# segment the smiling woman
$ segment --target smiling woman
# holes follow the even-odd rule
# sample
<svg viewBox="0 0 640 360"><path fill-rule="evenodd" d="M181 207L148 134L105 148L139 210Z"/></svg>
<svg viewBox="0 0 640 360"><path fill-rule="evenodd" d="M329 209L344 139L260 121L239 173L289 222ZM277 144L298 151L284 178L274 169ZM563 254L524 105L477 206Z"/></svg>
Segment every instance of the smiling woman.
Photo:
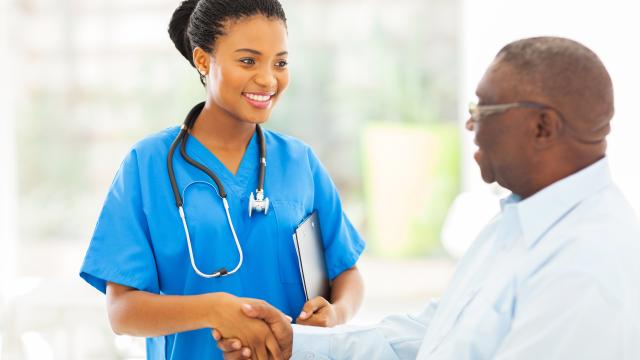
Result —
<svg viewBox="0 0 640 360"><path fill-rule="evenodd" d="M195 66L203 77L205 85L213 103L217 104L227 117L236 117L245 120L248 128L255 123L261 123L267 120L275 104L289 83L289 75L287 67L287 44L286 29L282 20L274 20L261 15L255 15L242 20L227 22L224 28L225 35L217 40L215 55L199 47L194 48L193 55ZM220 118L222 114L217 113L216 117ZM200 131L197 126L193 131Z"/></svg>
<svg viewBox="0 0 640 360"><path fill-rule="evenodd" d="M136 143L123 162L109 191L79 275L107 296L107 309L113 330L118 333L147 337L147 358L152 359L221 359L211 329L225 338L238 338L259 359L286 357L290 351L290 331L276 331L261 320L252 319L242 314L242 305L265 301L301 324L331 326L345 322L354 315L362 300L362 281L355 265L364 247L363 241L344 213L335 186L325 169L307 145L288 136L261 129L259 125L266 122L289 82L286 18L278 0L186 0L177 8L169 26L169 34L176 47L197 71L206 91L206 99L191 110L181 127L168 128ZM330 299L315 298L305 302L292 235L298 225L314 211L319 216L328 273L333 282Z"/></svg>

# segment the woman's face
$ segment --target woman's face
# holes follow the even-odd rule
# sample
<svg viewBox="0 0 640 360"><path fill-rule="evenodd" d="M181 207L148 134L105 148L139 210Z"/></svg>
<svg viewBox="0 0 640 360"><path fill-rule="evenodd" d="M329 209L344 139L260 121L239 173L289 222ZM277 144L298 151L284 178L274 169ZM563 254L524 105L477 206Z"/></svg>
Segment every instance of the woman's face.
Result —
<svg viewBox="0 0 640 360"><path fill-rule="evenodd" d="M208 95L213 104L237 120L254 123L261 123L266 121L280 96L288 85L289 77L287 66L287 36L284 23L277 19L269 19L261 14L251 17L228 21L224 28L225 34L217 39L212 56L208 56L208 69L206 77L206 84Z"/></svg>

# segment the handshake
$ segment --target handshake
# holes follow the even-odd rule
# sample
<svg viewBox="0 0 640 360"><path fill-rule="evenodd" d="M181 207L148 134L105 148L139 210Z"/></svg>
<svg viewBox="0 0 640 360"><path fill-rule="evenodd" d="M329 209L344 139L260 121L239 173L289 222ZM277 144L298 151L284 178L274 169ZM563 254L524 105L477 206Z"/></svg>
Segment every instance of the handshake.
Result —
<svg viewBox="0 0 640 360"><path fill-rule="evenodd" d="M225 315L219 319L219 326L212 328L212 335L226 360L243 359L288 359L292 356L293 334L291 323L293 319L271 305L264 301L250 298L239 298L228 294ZM308 301L304 306L300 316L296 319L298 324L328 327L336 325L338 321L337 313L334 306L322 297L317 297Z"/></svg>

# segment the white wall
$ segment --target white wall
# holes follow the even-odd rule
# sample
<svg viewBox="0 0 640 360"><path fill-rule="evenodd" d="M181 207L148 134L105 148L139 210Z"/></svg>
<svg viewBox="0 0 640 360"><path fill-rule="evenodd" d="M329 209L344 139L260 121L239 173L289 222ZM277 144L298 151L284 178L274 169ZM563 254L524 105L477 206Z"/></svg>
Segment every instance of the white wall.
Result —
<svg viewBox="0 0 640 360"><path fill-rule="evenodd" d="M9 291L15 268L15 259L16 225L15 211L17 203L16 190L16 175L14 123L15 115L15 90L12 86L14 82L11 75L14 64L10 50L10 31L13 2L3 1L0 5L0 170L0 309L5 309L7 304ZM0 310L0 332L2 329L2 314Z"/></svg>
<svg viewBox="0 0 640 360"><path fill-rule="evenodd" d="M610 161L614 178L637 210L640 210L640 163L640 146L638 141L640 136L640 124L637 105L640 98L638 87L640 83L640 23L636 20L640 11L638 2L622 0L596 1L554 0L523 1L487 0L463 0L463 25L462 64L463 80L461 104L465 105L475 99L474 92L477 83L499 49L508 42L525 37L548 35L568 37L583 43L597 53L609 70L614 84L616 113L612 123L612 131L608 139ZM465 189L477 189L483 187L477 167L472 158L473 147L470 133L466 144ZM461 109L460 120L466 120L466 109Z"/></svg>
<svg viewBox="0 0 640 360"><path fill-rule="evenodd" d="M9 320L11 313L10 298L14 288L17 233L16 220L17 193L16 188L16 180L17 176L16 165L15 138L15 93L16 89L11 86L15 83L12 76L14 69L14 63L9 42L11 38L10 33L13 11L13 2L5 1L0 1L0 358L2 358L8 343L7 339L9 334Z"/></svg>

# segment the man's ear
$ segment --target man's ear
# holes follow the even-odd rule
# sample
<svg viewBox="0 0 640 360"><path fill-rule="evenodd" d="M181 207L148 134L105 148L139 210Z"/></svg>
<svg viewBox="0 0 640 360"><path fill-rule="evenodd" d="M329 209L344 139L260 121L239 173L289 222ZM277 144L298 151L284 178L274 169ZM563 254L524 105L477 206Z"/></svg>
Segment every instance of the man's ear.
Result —
<svg viewBox="0 0 640 360"><path fill-rule="evenodd" d="M563 125L562 121L557 112L551 109L545 109L540 111L535 118L534 126L535 138L535 144L537 148L544 149L549 147L556 143L562 130Z"/></svg>
<svg viewBox="0 0 640 360"><path fill-rule="evenodd" d="M205 76L209 73L210 61L210 56L207 52L197 46L193 51L193 61L196 68L201 75Z"/></svg>

